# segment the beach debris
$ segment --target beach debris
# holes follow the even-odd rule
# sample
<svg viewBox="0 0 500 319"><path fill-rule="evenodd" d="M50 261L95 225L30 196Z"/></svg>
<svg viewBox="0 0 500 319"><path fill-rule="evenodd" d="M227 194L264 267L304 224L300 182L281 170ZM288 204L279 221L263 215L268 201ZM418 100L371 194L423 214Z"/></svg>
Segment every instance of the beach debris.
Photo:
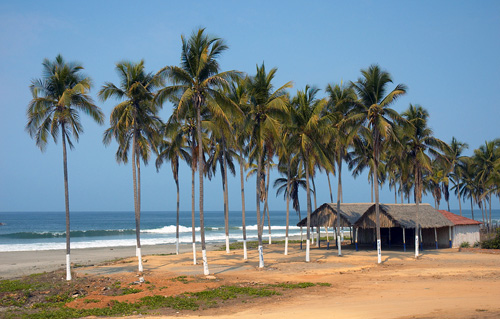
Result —
<svg viewBox="0 0 500 319"><path fill-rule="evenodd" d="M204 277L207 279L212 280L216 280L217 278L215 276L211 275L208 275Z"/></svg>
<svg viewBox="0 0 500 319"><path fill-rule="evenodd" d="M73 298L76 298L81 297L86 295L88 293L84 290L77 290L75 291L71 294L72 299Z"/></svg>

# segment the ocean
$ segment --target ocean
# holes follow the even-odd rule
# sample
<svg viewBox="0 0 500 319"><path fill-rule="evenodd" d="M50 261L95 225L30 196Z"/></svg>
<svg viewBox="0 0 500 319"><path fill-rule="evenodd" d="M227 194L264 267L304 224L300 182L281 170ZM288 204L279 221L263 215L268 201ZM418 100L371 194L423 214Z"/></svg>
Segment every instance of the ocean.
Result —
<svg viewBox="0 0 500 319"><path fill-rule="evenodd" d="M5 225L0 226L0 252L11 251L23 251L65 249L65 212L0 212L0 222ZM135 246L135 221L133 211L127 212L71 212L71 248L113 247L122 246ZM141 213L141 245L175 244L176 212L152 212L146 211ZM222 211L205 211L206 242L225 242L224 220ZM270 211L273 238L285 236L286 211ZM241 211L229 211L229 232L231 241L242 240ZM180 216L180 243L191 243L191 211L181 211ZM246 215L247 239L254 241L257 237L256 215L255 211L248 211ZM290 211L290 236L300 235L300 228L295 225L300 221L295 211ZM492 210L492 218L495 224L500 222L500 209ZM475 220L482 221L481 209L474 209ZM199 217L196 213L196 239L199 243ZM267 242L268 236L267 219L266 218L263 239ZM471 218L471 211L462 209L463 216ZM458 215L458 210L451 210ZM301 217L305 217L304 211Z"/></svg>
<svg viewBox="0 0 500 319"><path fill-rule="evenodd" d="M0 212L0 223L5 224L0 227L0 252L65 249L65 212ZM113 247L120 246L136 246L134 212L70 212L71 234L71 248ZM176 212L143 211L141 215L141 245L175 244L176 232ZM225 242L224 215L222 211L205 211L205 237L207 242ZM270 211L272 237L285 237L286 211ZM191 211L180 211L180 243L192 243ZM229 235L231 241L242 240L241 211L229 211ZM253 240L257 238L256 211L246 211L246 220L247 240ZM295 211L290 211L290 236L300 235L300 228L295 225L300 221ZM199 215L196 211L196 241L200 243L199 230ZM265 220L264 240L268 239L267 219Z"/></svg>

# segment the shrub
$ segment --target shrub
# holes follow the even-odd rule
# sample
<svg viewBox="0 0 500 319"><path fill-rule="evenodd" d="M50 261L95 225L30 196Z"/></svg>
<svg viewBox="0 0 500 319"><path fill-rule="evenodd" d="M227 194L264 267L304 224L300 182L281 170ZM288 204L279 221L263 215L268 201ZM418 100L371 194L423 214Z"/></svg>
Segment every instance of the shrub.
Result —
<svg viewBox="0 0 500 319"><path fill-rule="evenodd" d="M481 242L481 248L488 249L500 249L500 230L497 230L497 232L495 238Z"/></svg>
<svg viewBox="0 0 500 319"><path fill-rule="evenodd" d="M470 248L470 246L469 242L463 242L460 244L460 248Z"/></svg>

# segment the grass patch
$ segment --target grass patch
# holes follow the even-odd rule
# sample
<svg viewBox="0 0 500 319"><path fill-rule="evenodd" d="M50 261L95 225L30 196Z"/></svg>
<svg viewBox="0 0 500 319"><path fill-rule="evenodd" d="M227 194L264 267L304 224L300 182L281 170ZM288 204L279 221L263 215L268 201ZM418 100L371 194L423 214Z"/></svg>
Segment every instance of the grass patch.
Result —
<svg viewBox="0 0 500 319"><path fill-rule="evenodd" d="M25 291L30 289L33 288L33 285L19 280L1 280L0 283L0 292L10 292Z"/></svg>
<svg viewBox="0 0 500 319"><path fill-rule="evenodd" d="M169 279L172 281L176 281L181 282L185 284L188 284L189 282L187 278L187 276L179 276L177 277Z"/></svg>
<svg viewBox="0 0 500 319"><path fill-rule="evenodd" d="M121 295L126 295L138 293L143 291L141 289L133 288L124 288L121 293Z"/></svg>
<svg viewBox="0 0 500 319"><path fill-rule="evenodd" d="M309 282L302 282L298 283L283 283L272 285L275 287L283 288L286 289L290 289L305 288L312 287L316 285L316 284Z"/></svg>

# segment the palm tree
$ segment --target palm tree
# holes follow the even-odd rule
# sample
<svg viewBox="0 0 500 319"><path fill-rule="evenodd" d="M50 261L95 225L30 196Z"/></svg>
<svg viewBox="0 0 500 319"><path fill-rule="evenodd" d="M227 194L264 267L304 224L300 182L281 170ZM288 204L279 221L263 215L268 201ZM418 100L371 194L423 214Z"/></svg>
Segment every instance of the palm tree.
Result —
<svg viewBox="0 0 500 319"><path fill-rule="evenodd" d="M496 139L492 141L487 141L477 149L474 151L474 155L473 160L476 165L476 178L483 192L480 196L482 198L489 201L489 207L490 211L489 218L486 218L488 222L488 229L490 228L492 220L491 219L491 194L490 196L491 188L490 177L494 176L496 172L495 167L500 157L500 139Z"/></svg>
<svg viewBox="0 0 500 319"><path fill-rule="evenodd" d="M427 125L427 121L429 116L428 112L422 107L418 105L414 106L410 104L408 109L403 114L403 115L412 129L408 135L407 151L414 171L414 177L415 181L414 185L416 209L415 249L415 259L419 256L418 246L419 240L418 236L419 232L419 204L421 201L423 189L423 175L424 171L432 173L432 164L430 156L436 157L440 156L439 152L447 149L448 147L446 143L432 136L433 132Z"/></svg>
<svg viewBox="0 0 500 319"><path fill-rule="evenodd" d="M27 113L28 121L26 129L30 136L35 139L37 146L44 152L50 134L56 143L61 132L62 138L64 180L66 223L66 279L71 281L70 256L70 223L69 200L66 141L71 149L74 147L70 136L73 136L76 142L83 131L78 112L84 112L101 125L104 117L100 108L95 105L89 93L92 84L90 78L85 76L80 72L83 68L79 63L67 63L60 54L53 62L45 58L43 62L43 78L32 80L30 87L33 98L28 104Z"/></svg>
<svg viewBox="0 0 500 319"><path fill-rule="evenodd" d="M272 80L274 79L277 69L273 68L267 74L263 63L257 70L256 75L248 78L247 83L247 90L249 101L249 109L245 123L245 127L249 128L249 134L250 138L249 143L250 151L249 155L250 161L257 161L256 194L256 210L258 227L259 255L259 267L263 269L264 265L262 242L262 233L260 209L260 204L263 194L262 165L264 160L266 145L274 143L281 134L282 124L287 121L288 115L287 102L288 98L285 89L292 87L292 83L288 82L273 92Z"/></svg>
<svg viewBox="0 0 500 319"><path fill-rule="evenodd" d="M356 135L357 130L356 126L349 125L348 119L351 115L352 108L357 98L355 91L352 87L346 87L341 84L333 85L329 84L326 89L329 96L328 105L328 116L334 128L332 136L333 143L329 143L332 147L330 152L336 155L335 161L337 165L338 181L337 206L337 214L340 214L340 207L342 188L342 181L341 176L342 168L342 164L348 156L348 149ZM337 227L336 231L337 237L337 241L338 255L341 256L340 217L337 218Z"/></svg>
<svg viewBox="0 0 500 319"><path fill-rule="evenodd" d="M367 69L361 71L362 77L355 82L351 82L356 92L359 99L358 108L358 114L351 119L367 124L371 130L373 143L373 149L374 169L373 176L378 176L378 171L382 146L385 141L393 138L394 121L400 121L400 117L398 113L389 107L400 97L405 94L407 89L404 84L399 84L391 91L386 96L387 85L393 81L389 73L380 69L379 65L372 65ZM381 263L381 248L380 225L379 200L379 194L378 179L376 179L375 192L376 229L377 239L378 263Z"/></svg>
<svg viewBox="0 0 500 319"><path fill-rule="evenodd" d="M315 98L320 89L306 85L304 90L298 90L296 95L291 102L291 132L290 141L298 147L298 156L304 164L306 177L307 220L306 255L306 262L310 261L310 216L312 212L309 181L311 177L310 172L312 164L311 159L316 159L316 162L321 162L326 167L330 168L331 165L325 153L324 145L326 141L325 137L330 135L329 125L327 116L321 116L326 106L326 100Z"/></svg>
<svg viewBox="0 0 500 319"><path fill-rule="evenodd" d="M446 159L447 167L446 174L451 181L454 185L458 185L461 180L461 167L460 162L463 156L462 155L463 151L468 148L468 144L459 141L453 136L450 145L449 143L450 149L449 147L450 152L445 152L444 156ZM448 184L444 184L445 192L445 198L447 202L448 206L448 211L450 211L449 201L447 198L446 193L448 193ZM457 192L460 212L460 215L462 215L461 203L460 192Z"/></svg>
<svg viewBox="0 0 500 319"><path fill-rule="evenodd" d="M227 86L229 79L239 77L239 72L233 71L220 72L220 67L217 60L224 51L228 48L222 39L207 35L204 28L200 28L197 32L193 32L190 38L186 39L182 36L181 66L168 66L160 70L158 74L169 79L172 85L159 90L156 99L160 103L170 96L176 95L180 98L178 108L182 109L192 102L196 113L197 133L198 145L202 145L201 113L203 107L207 107L210 113L218 117L227 118L222 107L227 106L235 106L218 89L222 86ZM209 272L206 251L203 204L204 200L203 184L204 172L203 155L200 149L198 153L199 192L200 232L204 274L208 276Z"/></svg>
<svg viewBox="0 0 500 319"><path fill-rule="evenodd" d="M169 122L163 127L164 139L158 144L158 154L156 162L157 172L164 161L170 161L173 177L176 184L177 197L176 198L176 254L179 254L179 226L180 220L179 212L180 208L179 187L179 159L186 161L190 166L191 162L191 157L186 150L187 142L187 136L183 132L180 123L174 122Z"/></svg>
<svg viewBox="0 0 500 319"><path fill-rule="evenodd" d="M128 163L128 152L131 148L132 164L134 204L135 216L138 266L139 272L143 271L140 237L141 190L140 181L140 158L147 164L151 150L159 138L158 133L161 123L157 115L158 108L153 102L154 92L163 82L151 73L145 73L144 62L142 59L139 63L123 62L116 63L116 70L120 78L120 86L106 81L98 95L103 102L112 97L123 101L116 105L112 111L110 118L110 127L104 132L103 143L108 146L113 138L118 142L118 148L116 158L118 162Z"/></svg>
<svg viewBox="0 0 500 319"><path fill-rule="evenodd" d="M289 220L288 203L291 199L293 208L296 212L300 221L302 220L300 211L299 192L300 187L301 189L306 190L305 174L301 163L295 156L295 160L291 159L286 162L280 162L279 171L283 175L285 170L288 178L279 178L274 181L273 188L277 187L276 196L283 193L287 201L287 220L286 224L287 230L286 237L288 237ZM300 226L301 238L301 248L302 246L302 226ZM285 245L285 256L288 252L287 250L288 246ZM286 240L284 244L287 244Z"/></svg>

